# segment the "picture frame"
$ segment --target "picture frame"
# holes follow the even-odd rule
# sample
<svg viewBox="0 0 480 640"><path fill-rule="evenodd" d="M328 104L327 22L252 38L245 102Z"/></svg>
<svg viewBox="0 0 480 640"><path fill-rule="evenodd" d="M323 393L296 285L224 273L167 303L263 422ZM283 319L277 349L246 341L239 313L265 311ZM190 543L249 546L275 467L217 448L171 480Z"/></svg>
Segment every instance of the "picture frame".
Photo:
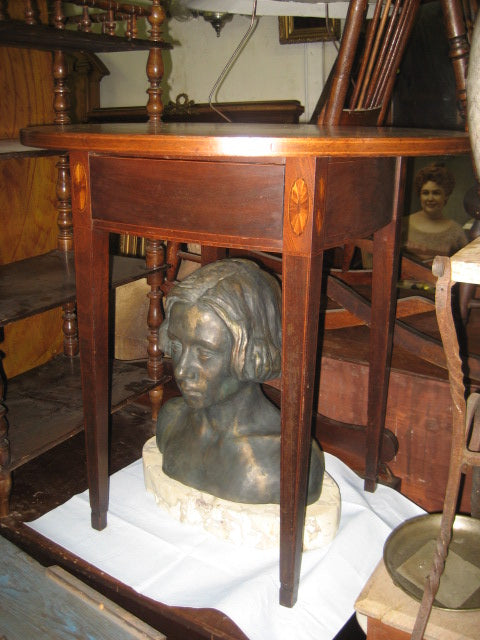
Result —
<svg viewBox="0 0 480 640"><path fill-rule="evenodd" d="M302 16L281 16L279 19L279 38L280 44L289 44L334 41L340 39L341 31L341 21L338 19L306 17Z"/></svg>

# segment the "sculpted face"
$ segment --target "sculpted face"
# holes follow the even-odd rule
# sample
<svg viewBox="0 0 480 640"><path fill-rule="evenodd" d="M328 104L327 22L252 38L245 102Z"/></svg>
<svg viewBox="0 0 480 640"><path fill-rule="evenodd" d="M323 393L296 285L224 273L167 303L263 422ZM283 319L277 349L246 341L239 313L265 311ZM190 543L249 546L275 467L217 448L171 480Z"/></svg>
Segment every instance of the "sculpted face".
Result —
<svg viewBox="0 0 480 640"><path fill-rule="evenodd" d="M420 193L420 202L423 210L430 219L437 219L442 217L442 212L447 200L444 189L438 183L431 181L427 181L422 187Z"/></svg>
<svg viewBox="0 0 480 640"><path fill-rule="evenodd" d="M175 378L186 404L195 409L206 408L222 401L239 390L243 383L231 374L232 337L224 322L209 308L200 304L188 304L176 301L171 310L168 335L171 341L171 352Z"/></svg>

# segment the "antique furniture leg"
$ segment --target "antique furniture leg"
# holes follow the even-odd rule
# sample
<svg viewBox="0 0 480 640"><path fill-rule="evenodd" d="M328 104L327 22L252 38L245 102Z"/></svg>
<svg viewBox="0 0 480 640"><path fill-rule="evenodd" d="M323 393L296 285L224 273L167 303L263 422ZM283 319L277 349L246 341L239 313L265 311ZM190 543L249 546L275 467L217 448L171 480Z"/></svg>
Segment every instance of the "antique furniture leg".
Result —
<svg viewBox="0 0 480 640"><path fill-rule="evenodd" d="M434 275L438 276L435 299L437 319L446 356L452 400L452 444L448 479L440 528L431 569L427 579L422 600L411 638L415 640L422 640L439 585L450 543L462 476L468 466L480 467L479 443L472 440L478 440L475 426L478 430L478 420L473 420L475 425L472 439L468 442L470 425L467 416L468 405L465 401L465 388L463 380L463 374L456 329L452 311L451 290L457 279L452 273L452 262L455 256L451 259L447 257L436 257L432 268ZM479 255L480 239L473 253ZM472 394L473 402L478 402L477 394ZM473 242L462 251L468 251Z"/></svg>
<svg viewBox="0 0 480 640"><path fill-rule="evenodd" d="M93 529L101 529L105 527L108 507L108 445L109 395L108 320L109 233L105 231L95 229L90 210L91 206L88 161L88 153L72 153L70 157L73 193L73 215L77 242L75 256L76 272L82 276L77 278L77 301L81 351L81 368L83 401L85 422L89 427L85 430L88 478L90 491L91 516Z"/></svg>
<svg viewBox="0 0 480 640"><path fill-rule="evenodd" d="M396 286L400 255L399 246L400 224L403 206L406 165L405 159L400 157L396 161L392 219L389 224L374 233L373 252L372 295L370 331L370 360L368 394L367 443L365 474L365 490L374 492L376 485L385 419L396 306Z"/></svg>
<svg viewBox="0 0 480 640"><path fill-rule="evenodd" d="M56 166L58 176L56 185L57 207L58 214L57 219L58 230L57 245L58 250L65 253L73 251L73 227L71 205L70 178L68 154L62 154ZM61 125L69 124L71 120L69 115L70 103L70 90L67 84L68 67L64 51L56 50L53 55L54 101L53 105L55 113L54 123ZM75 356L78 352L78 331L75 302L70 302L63 305L64 354L69 357ZM64 17L61 2L55 1L54 6L54 12L53 19L55 27L60 30L65 30Z"/></svg>
<svg viewBox="0 0 480 640"><path fill-rule="evenodd" d="M324 177L319 178L321 168L326 168L326 160L309 159L305 160L292 159L287 161L285 179L284 231L282 317L283 342L282 347L282 413L281 466L280 567L280 604L291 607L297 600L303 537L308 475L308 464L311 441L313 399L322 273L323 253L319 241L324 207L325 189L317 186Z"/></svg>
<svg viewBox="0 0 480 640"><path fill-rule="evenodd" d="M164 278L164 271L156 271L147 275L147 283L150 287L150 291L147 295L149 299L149 306L147 319L148 331L147 364L148 377L159 383L164 373L163 355L160 349L158 339L158 330L163 318L163 314L161 306L161 300L163 296L162 285ZM152 239L146 239L146 264L149 269L161 267L165 262L165 253L163 244L160 240ZM148 392L152 409L152 420L156 421L163 397L163 385L159 385Z"/></svg>

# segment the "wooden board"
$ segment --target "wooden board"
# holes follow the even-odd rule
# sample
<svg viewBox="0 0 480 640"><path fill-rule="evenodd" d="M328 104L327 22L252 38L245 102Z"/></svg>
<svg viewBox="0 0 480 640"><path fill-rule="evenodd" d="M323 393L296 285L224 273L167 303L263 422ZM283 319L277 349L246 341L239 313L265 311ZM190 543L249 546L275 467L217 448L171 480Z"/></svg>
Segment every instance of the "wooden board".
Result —
<svg viewBox="0 0 480 640"><path fill-rule="evenodd" d="M357 612L368 617L368 627L367 640L384 640L409 639L419 607L419 603L395 585L389 575L382 560L377 567L357 599L355 606ZM455 611L443 610L435 608L432 612L425 636L428 640L477 640L480 622L480 611Z"/></svg>
<svg viewBox="0 0 480 640"><path fill-rule="evenodd" d="M0 581L1 587L0 610L0 635L11 640L25 640L30 637L39 640L67 640L90 638L97 638L103 640L163 640L165 636L109 600L59 567L44 568L34 560L5 539L0 538Z"/></svg>

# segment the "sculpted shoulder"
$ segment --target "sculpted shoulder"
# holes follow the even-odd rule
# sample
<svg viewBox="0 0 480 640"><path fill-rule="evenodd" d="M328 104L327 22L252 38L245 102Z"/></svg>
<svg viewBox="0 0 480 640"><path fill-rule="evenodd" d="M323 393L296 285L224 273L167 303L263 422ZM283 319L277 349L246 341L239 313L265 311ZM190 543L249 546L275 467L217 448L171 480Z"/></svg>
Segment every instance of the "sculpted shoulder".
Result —
<svg viewBox="0 0 480 640"><path fill-rule="evenodd" d="M182 397L177 397L166 402L161 408L157 419L156 436L157 445L160 451L163 452L165 444L171 435L176 429L178 425L183 424L185 416L188 410L186 403Z"/></svg>

